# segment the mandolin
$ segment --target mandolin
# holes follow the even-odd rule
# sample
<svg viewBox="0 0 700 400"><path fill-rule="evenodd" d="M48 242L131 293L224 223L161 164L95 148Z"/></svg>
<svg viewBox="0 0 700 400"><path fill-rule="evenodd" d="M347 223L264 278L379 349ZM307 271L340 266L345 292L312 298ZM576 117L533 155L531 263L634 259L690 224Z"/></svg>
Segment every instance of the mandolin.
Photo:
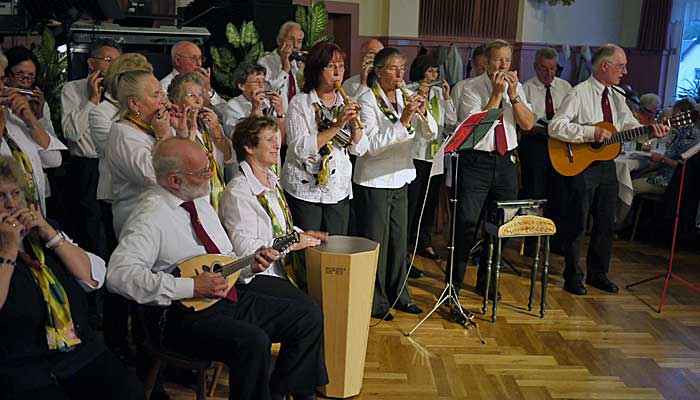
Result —
<svg viewBox="0 0 700 400"><path fill-rule="evenodd" d="M548 141L548 151L552 165L559 174L566 176L574 176L579 174L594 162L611 160L617 157L621 151L621 143L653 132L653 127L648 125L618 132L612 123L606 122L600 122L594 125L600 127L612 133L612 137L600 143L596 142L586 143L569 143L550 137ZM698 111L689 111L675 115L670 118L659 121L659 123L674 128L680 128L690 126L698 121Z"/></svg>
<svg viewBox="0 0 700 400"><path fill-rule="evenodd" d="M179 264L173 272L173 275L180 277L193 278L204 272L220 272L226 280L228 288L232 287L235 283L242 269L252 264L255 260L257 253L241 258L237 259L233 257L216 254L207 254L193 257ZM191 298L178 301L181 306L190 311L198 312L208 308L217 303L221 298ZM294 244L299 242L300 238L298 232L294 232L275 239L271 248L279 252L281 256L284 256Z"/></svg>

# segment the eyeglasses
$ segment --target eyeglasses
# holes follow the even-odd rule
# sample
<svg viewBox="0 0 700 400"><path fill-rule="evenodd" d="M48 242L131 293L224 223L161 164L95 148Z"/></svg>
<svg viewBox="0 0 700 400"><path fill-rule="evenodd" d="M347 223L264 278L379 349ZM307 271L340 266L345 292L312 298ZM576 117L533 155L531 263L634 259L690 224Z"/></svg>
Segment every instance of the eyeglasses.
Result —
<svg viewBox="0 0 700 400"><path fill-rule="evenodd" d="M200 63L205 61L205 58L201 55L188 56L182 55L176 55L177 57L186 58L194 62L200 62Z"/></svg>
<svg viewBox="0 0 700 400"><path fill-rule="evenodd" d="M247 80L246 83L253 84L261 85L265 84L265 81L262 79L258 79L254 80Z"/></svg>
<svg viewBox="0 0 700 400"><path fill-rule="evenodd" d="M193 97L202 98L203 98L203 96L201 92L199 93L187 92L189 93L185 93L185 96L189 98Z"/></svg>
<svg viewBox="0 0 700 400"><path fill-rule="evenodd" d="M406 71L406 67L404 66L400 67L386 67L386 70L391 72L393 73L400 72L404 72Z"/></svg>
<svg viewBox="0 0 700 400"><path fill-rule="evenodd" d="M36 75L31 74L17 73L12 73L12 78L18 81L34 82L36 79Z"/></svg>
<svg viewBox="0 0 700 400"><path fill-rule="evenodd" d="M617 64L610 61L605 61L608 63L613 66L619 71L627 71L627 67L626 64Z"/></svg>
<svg viewBox="0 0 700 400"><path fill-rule="evenodd" d="M345 64L343 63L340 63L336 64L328 64L328 65L323 68L328 71L343 70L345 69Z"/></svg>
<svg viewBox="0 0 700 400"><path fill-rule="evenodd" d="M100 60L106 62L104 63L110 64L114 59L111 57L89 57L96 60Z"/></svg>
<svg viewBox="0 0 700 400"><path fill-rule="evenodd" d="M208 166L206 170L202 171L194 172L190 172L182 171L176 172L176 174L180 174L192 176L196 177L207 178L211 176L212 172L211 166Z"/></svg>

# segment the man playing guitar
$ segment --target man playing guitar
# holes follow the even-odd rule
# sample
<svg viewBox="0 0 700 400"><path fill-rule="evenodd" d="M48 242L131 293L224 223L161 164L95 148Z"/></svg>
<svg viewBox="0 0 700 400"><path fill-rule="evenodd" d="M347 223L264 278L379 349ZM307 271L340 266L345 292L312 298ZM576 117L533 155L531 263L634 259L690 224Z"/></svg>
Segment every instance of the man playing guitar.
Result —
<svg viewBox="0 0 700 400"><path fill-rule="evenodd" d="M560 236L565 260L565 269L563 274L565 281L564 289L576 295L585 295L587 290L583 283L583 273L579 265L582 238L585 234L589 211L593 217L593 228L587 254L587 269L586 284L611 293L617 292L618 288L607 276L611 255L615 214L618 195L618 185L614 160L594 162L581 173L573 176L561 177L562 192L566 193L561 212L561 223L557 230ZM635 128L641 126L625 102L625 98L612 90L612 85L618 85L627 72L627 58L623 49L613 44L607 44L600 47L593 56L592 61L594 73L590 78L574 87L564 99L549 125L549 137L568 143L603 142L612 138L613 133L594 124L602 121L610 122L618 130ZM654 124L652 136L663 137L669 130L668 126Z"/></svg>

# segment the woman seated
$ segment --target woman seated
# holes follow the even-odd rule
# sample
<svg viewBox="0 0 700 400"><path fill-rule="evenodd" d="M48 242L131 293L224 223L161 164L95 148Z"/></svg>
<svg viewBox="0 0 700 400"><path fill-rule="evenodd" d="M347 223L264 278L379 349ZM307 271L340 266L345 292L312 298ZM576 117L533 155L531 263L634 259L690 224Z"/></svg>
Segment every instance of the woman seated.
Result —
<svg viewBox="0 0 700 400"><path fill-rule="evenodd" d="M291 233L295 229L285 197L278 183L278 177L271 170L278 160L280 147L275 119L267 116L252 116L239 120L233 136L233 145L237 158L241 161L237 175L229 182L223 195L219 214L232 243L234 252L240 255L251 254L261 247L272 245L275 238ZM312 299L297 287L305 287L306 278L294 265L295 251L319 244L328 237L326 233L314 231L300 232L300 241L291 248L292 254L287 256L287 260L275 262L263 272L253 273L250 267L244 269L238 279L238 292L253 291L295 304L299 315L314 315L322 319L320 308ZM319 340L318 345L309 345L315 353L298 365L283 365L271 379L272 393L292 392L294 399L313 398L314 389L328 382L322 348L323 336L322 329L314 329L308 340ZM296 371L289 376L290 383L279 382L279 376L286 376L290 367ZM280 355L287 352L283 345ZM297 379L291 384L291 378Z"/></svg>
<svg viewBox="0 0 700 400"><path fill-rule="evenodd" d="M679 163L682 154L700 141L700 128L696 122L692 126L674 129L671 134L672 138L663 154L657 153L652 153L649 157L654 171L652 175L636 179L632 182L635 195L642 193L653 193L660 194L664 192L669 185L675 169ZM677 115L694 109L695 102L689 98L685 98L675 102L673 109L673 115Z"/></svg>
<svg viewBox="0 0 700 400"><path fill-rule="evenodd" d="M179 137L189 137L185 115L170 105L160 87L159 82L151 72L143 71L126 71L114 76L112 84L116 89L119 106L119 120L112 125L105 154L111 176L112 207L114 230L117 237L131 212L136 205L141 194L147 189L156 185L155 175L151 161L151 153L156 142L172 136L174 130Z"/></svg>
<svg viewBox="0 0 700 400"><path fill-rule="evenodd" d="M26 181L20 166L13 158L4 156L0 160L0 255L0 361L0 399L81 399L94 398L123 399L145 399L145 394L140 383L104 345L101 339L90 329L85 291L92 291L102 287L105 277L105 263L100 258L83 250L49 224L35 206L26 207Z"/></svg>
<svg viewBox="0 0 700 400"><path fill-rule="evenodd" d="M46 215L45 199L50 192L43 169L60 167L62 160L60 150L68 150L56 137L51 123L50 110L40 89L36 88L36 82L38 61L31 51L23 47L15 47L8 50L7 57L0 54L0 77L6 85L0 82L0 132L4 132L0 141L0 154L11 155L19 162L28 184L27 199L28 203L38 205L42 213ZM17 89L25 91L21 94Z"/></svg>
<svg viewBox="0 0 700 400"><path fill-rule="evenodd" d="M187 128L191 140L196 141L202 148L209 158L212 175L210 181L210 201L214 209L218 211L220 198L225 186L224 175L224 164L235 161L232 156L233 152L230 139L226 137L215 112L210 108L204 107L203 94L205 82L201 74L196 72L175 75L168 88L168 97L172 103L178 106L180 110L186 114Z"/></svg>

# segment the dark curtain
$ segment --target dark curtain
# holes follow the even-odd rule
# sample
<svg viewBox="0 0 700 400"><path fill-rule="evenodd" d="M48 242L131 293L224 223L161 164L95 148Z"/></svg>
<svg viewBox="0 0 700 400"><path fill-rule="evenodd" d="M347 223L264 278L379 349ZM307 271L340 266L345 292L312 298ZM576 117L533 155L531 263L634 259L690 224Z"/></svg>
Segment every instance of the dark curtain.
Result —
<svg viewBox="0 0 700 400"><path fill-rule="evenodd" d="M419 30L421 35L484 38L501 38L507 40L514 40L516 35L518 11L518 0L421 0L420 5Z"/></svg>
<svg viewBox="0 0 700 400"><path fill-rule="evenodd" d="M643 0L637 48L647 50L658 50L667 48L668 29L672 7L672 0Z"/></svg>

